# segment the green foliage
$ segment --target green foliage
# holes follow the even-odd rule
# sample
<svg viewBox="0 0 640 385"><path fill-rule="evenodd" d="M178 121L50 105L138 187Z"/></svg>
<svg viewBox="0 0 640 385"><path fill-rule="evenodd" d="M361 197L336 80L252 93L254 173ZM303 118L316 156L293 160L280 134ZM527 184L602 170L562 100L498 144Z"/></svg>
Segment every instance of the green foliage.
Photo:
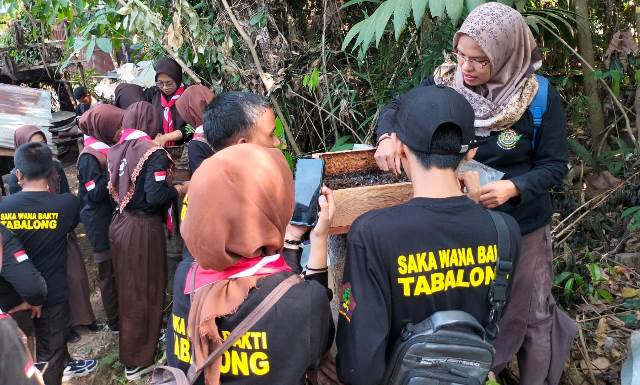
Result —
<svg viewBox="0 0 640 385"><path fill-rule="evenodd" d="M354 145L354 143L349 143L350 139L351 141L351 136L347 135L345 136L339 137L329 151L332 152L341 151L352 150Z"/></svg>
<svg viewBox="0 0 640 385"><path fill-rule="evenodd" d="M629 231L635 231L640 229L640 206L632 206L622 211L621 216L621 220L628 217L632 218L629 224Z"/></svg>
<svg viewBox="0 0 640 385"><path fill-rule="evenodd" d="M303 80L303 86L307 88L312 93L318 88L320 76L320 72L318 68L313 68L311 74L304 75Z"/></svg>

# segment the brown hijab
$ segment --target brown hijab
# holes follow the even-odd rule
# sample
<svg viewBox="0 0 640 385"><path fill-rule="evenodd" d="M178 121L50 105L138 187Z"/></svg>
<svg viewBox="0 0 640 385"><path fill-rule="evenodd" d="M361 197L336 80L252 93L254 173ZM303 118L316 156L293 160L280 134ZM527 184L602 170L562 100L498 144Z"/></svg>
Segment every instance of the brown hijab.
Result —
<svg viewBox="0 0 640 385"><path fill-rule="evenodd" d="M122 125L122 119L124 115L124 110L109 104L99 104L90 109L82 115L79 121L79 126L80 130L83 134L93 138L109 146L113 146L117 141L116 137ZM103 169L107 167L107 157L104 153L86 144L88 139L85 139L85 145L80 155L87 153L92 155L96 158Z"/></svg>
<svg viewBox="0 0 640 385"><path fill-rule="evenodd" d="M206 107L214 98L213 92L205 86L201 85L194 85L187 88L178 100L176 101L175 106L178 112L183 119L195 129L203 124L203 115Z"/></svg>
<svg viewBox="0 0 640 385"><path fill-rule="evenodd" d="M115 105L120 108L127 109L131 105L136 102L143 101L145 100L144 91L142 87L135 84L121 83L116 87L115 92Z"/></svg>
<svg viewBox="0 0 640 385"><path fill-rule="evenodd" d="M32 125L23 125L16 129L14 133L14 149L16 149L22 145L29 142L34 135L39 134L43 136L45 143L48 141L45 135L38 126Z"/></svg>
<svg viewBox="0 0 640 385"><path fill-rule="evenodd" d="M124 209L131 199L135 190L135 184L145 162L156 151L165 150L151 141L151 133L156 131L159 123L159 114L149 102L138 102L131 105L125 112L122 120L123 134L119 143L112 147L107 157L107 161L109 176L109 190L120 211ZM139 130L150 136L138 139L126 140L124 135L127 130Z"/></svg>
<svg viewBox="0 0 640 385"><path fill-rule="evenodd" d="M34 135L39 134L43 136L45 144L47 143L47 139L45 134L41 130L38 126L32 125L23 125L16 129L14 133L14 150L15 150L22 145L28 143ZM50 192L55 193L60 193L60 176L55 166L54 166L51 171L47 179Z"/></svg>
<svg viewBox="0 0 640 385"><path fill-rule="evenodd" d="M178 86L180 86L182 82L182 70L179 64L174 60L168 57L164 57L157 62L155 68L156 73L155 80L157 81L158 74L163 73L167 75L173 79Z"/></svg>
<svg viewBox="0 0 640 385"><path fill-rule="evenodd" d="M460 67L449 61L437 68L434 76L436 84L451 86L468 100L475 112L476 135L487 136L492 131L511 127L526 111L537 91L537 82L534 73L541 65L541 56L535 40L523 17L517 10L498 2L489 2L475 8L468 16L454 37L453 46L456 47L461 36L466 34L481 48L490 60L491 78L487 84L477 87L470 88L465 85Z"/></svg>
<svg viewBox="0 0 640 385"><path fill-rule="evenodd" d="M276 254L282 247L286 226L293 212L294 202L293 177L283 154L278 149L269 149L253 144L241 144L226 148L203 162L192 177L189 192L189 205L181 229L181 233L188 248L200 266L210 269L222 270L233 265L242 257L253 257ZM200 289L196 292L189 316L189 323L197 333L191 336L194 347L196 365L201 365L221 341L215 319L233 313L244 301L251 289L257 286L258 277L249 277L224 280ZM205 369L205 381L207 385L219 385L221 358Z"/></svg>
<svg viewBox="0 0 640 385"><path fill-rule="evenodd" d="M116 136L122 125L122 122L125 111L115 106L108 104L100 104L93 107L80 117L79 122L80 131L84 134L92 137L110 146L116 144Z"/></svg>

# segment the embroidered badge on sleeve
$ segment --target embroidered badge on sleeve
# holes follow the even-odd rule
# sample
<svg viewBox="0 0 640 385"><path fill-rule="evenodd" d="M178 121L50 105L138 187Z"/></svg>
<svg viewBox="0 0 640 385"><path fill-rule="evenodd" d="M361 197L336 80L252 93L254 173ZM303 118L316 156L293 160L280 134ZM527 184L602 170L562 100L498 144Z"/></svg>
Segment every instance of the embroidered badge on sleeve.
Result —
<svg viewBox="0 0 640 385"><path fill-rule="evenodd" d="M89 192L95 189L96 186L94 181L92 179L84 184L84 186L87 192Z"/></svg>
<svg viewBox="0 0 640 385"><path fill-rule="evenodd" d="M354 311L356 307L356 302L351 285L348 281L342 284L340 291L340 305L338 310L341 315L344 316L347 321L350 322Z"/></svg>
<svg viewBox="0 0 640 385"><path fill-rule="evenodd" d="M14 256L18 263L24 262L25 261L29 259L27 254L25 250L20 250L14 254Z"/></svg>
<svg viewBox="0 0 640 385"><path fill-rule="evenodd" d="M165 171L158 171L154 172L155 181L158 182L164 181L166 180L167 172Z"/></svg>

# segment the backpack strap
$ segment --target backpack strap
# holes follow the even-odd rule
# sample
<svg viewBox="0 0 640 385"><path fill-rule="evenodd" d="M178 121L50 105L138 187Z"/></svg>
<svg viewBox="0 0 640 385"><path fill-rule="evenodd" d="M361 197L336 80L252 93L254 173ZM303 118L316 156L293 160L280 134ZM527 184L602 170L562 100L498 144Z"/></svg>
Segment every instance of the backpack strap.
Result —
<svg viewBox="0 0 640 385"><path fill-rule="evenodd" d="M188 375L189 383L193 384L200 375L204 369L220 356L227 350L265 315L280 299L283 295L287 293L290 288L303 281L302 275L294 274L285 279L268 294L232 331L230 335L226 338L222 344L212 352L201 366L197 368L193 363L189 369Z"/></svg>
<svg viewBox="0 0 640 385"><path fill-rule="evenodd" d="M538 130L542 124L543 116L546 112L548 95L549 82L547 78L541 75L535 74L538 84L538 90L532 102L528 108L532 116L533 124L532 145L532 149L535 148L535 142Z"/></svg>
<svg viewBox="0 0 640 385"><path fill-rule="evenodd" d="M491 284L489 290L488 299L491 309L488 323L486 329L488 340L492 342L497 336L499 329L498 323L501 317L503 308L506 303L510 277L513 267L513 262L511 254L511 246L509 229L501 213L490 210L488 210L497 231L497 257L495 279Z"/></svg>

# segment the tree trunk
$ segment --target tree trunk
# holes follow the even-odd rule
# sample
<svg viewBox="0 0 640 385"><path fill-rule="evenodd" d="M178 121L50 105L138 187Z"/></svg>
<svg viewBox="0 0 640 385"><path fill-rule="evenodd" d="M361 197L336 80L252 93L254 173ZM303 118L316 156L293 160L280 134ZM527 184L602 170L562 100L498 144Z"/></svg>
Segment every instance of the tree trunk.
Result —
<svg viewBox="0 0 640 385"><path fill-rule="evenodd" d="M635 100L634 105L636 118L635 118L637 137L640 141L640 83L636 78L636 85ZM640 5L635 7L636 22L635 20L636 27L636 31L640 34Z"/></svg>
<svg viewBox="0 0 640 385"><path fill-rule="evenodd" d="M604 130L604 119L602 105L598 94L597 85L597 81L587 66L581 65L584 81L584 92L588 100L589 116L588 123L592 141L592 149L595 151L599 146ZM580 55L593 67L595 62L593 48L593 44L588 13L588 0L575 0L575 11L577 15L577 30L578 46Z"/></svg>

